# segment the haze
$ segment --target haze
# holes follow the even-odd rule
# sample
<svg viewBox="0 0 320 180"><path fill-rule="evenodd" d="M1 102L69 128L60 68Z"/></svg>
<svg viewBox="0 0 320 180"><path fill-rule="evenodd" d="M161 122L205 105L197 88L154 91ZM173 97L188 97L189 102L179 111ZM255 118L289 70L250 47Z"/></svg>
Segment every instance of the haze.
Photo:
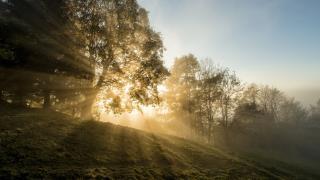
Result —
<svg viewBox="0 0 320 180"><path fill-rule="evenodd" d="M295 0L102 0L0 0L0 179L189 179L320 179L320 77L319 69L320 25L319 0L299 1Z"/></svg>
<svg viewBox="0 0 320 180"><path fill-rule="evenodd" d="M164 56L167 67L171 66L175 57L191 52L201 59L210 58L215 62L234 69L241 79L248 83L267 84L278 88L300 101L305 105L314 104L320 96L320 54L320 25L317 21L320 17L320 2L316 0L303 1L293 0L246 0L242 1L232 0L228 1L218 0L183 0L139 0L140 4L148 10L151 23L156 31L161 32L166 49Z"/></svg>

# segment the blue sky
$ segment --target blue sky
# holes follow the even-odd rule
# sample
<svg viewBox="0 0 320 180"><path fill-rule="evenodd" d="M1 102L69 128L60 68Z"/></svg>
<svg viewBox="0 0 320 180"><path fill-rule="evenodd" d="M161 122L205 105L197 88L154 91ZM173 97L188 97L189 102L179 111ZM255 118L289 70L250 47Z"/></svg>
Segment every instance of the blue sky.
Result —
<svg viewBox="0 0 320 180"><path fill-rule="evenodd" d="M313 103L320 97L320 0L203 0L138 0L141 6L148 10L151 24L157 32L161 32L167 50L163 56L168 67L172 65L174 58L191 52L201 59L210 58L216 63L230 68L236 71L240 78L247 83L267 84L278 88L306 104Z"/></svg>

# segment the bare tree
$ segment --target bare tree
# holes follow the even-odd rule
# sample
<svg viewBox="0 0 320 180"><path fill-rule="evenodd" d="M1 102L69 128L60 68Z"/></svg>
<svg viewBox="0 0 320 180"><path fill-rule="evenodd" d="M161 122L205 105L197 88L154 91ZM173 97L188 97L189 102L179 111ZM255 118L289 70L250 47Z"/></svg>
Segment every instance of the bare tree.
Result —
<svg viewBox="0 0 320 180"><path fill-rule="evenodd" d="M216 122L215 121L218 112L217 107L217 101L218 101L221 94L220 86L223 79L223 74L219 69L218 67L213 64L210 60L206 60L202 62L201 67L201 71L199 81L199 98L198 98L200 102L198 105L199 109L199 114L204 116L204 119L200 118L198 119L202 120L197 123L205 124L207 126L203 126L201 127L206 129L206 135L208 142L212 141L213 132L213 128Z"/></svg>
<svg viewBox="0 0 320 180"><path fill-rule="evenodd" d="M226 129L229 127L229 123L231 122L235 107L240 97L240 92L241 92L243 88L240 81L234 72L232 72L228 69L226 69L222 71L223 77L220 88L221 94L219 102L219 106L221 117L221 122L222 126Z"/></svg>
<svg viewBox="0 0 320 180"><path fill-rule="evenodd" d="M262 107L261 107L264 112L271 113L269 114L273 117L273 121L277 122L277 121L281 120L279 118L279 114L281 105L285 99L284 95L282 92L275 88L267 86L262 86L261 88L260 86L259 97L259 103L260 103Z"/></svg>

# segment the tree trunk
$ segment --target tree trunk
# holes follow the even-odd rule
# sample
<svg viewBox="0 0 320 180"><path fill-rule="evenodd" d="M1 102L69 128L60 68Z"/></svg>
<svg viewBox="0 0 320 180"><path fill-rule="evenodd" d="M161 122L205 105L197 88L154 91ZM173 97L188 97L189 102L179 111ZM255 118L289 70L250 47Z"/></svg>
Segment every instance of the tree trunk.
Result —
<svg viewBox="0 0 320 180"><path fill-rule="evenodd" d="M231 138L230 140L229 129L228 128L224 128L224 135L225 141L225 145L227 148L230 144L230 142Z"/></svg>
<svg viewBox="0 0 320 180"><path fill-rule="evenodd" d="M43 108L46 109L50 109L51 105L51 101L49 100L51 100L50 96L50 92L47 90L45 90L44 93L44 99Z"/></svg>
<svg viewBox="0 0 320 180"><path fill-rule="evenodd" d="M92 91L88 92L90 93L86 92L85 94L85 98L86 98L84 102L82 104L80 108L81 110L81 117L79 117L83 120L88 120L93 119L92 109L97 95L98 93L98 91L96 90Z"/></svg>
<svg viewBox="0 0 320 180"><path fill-rule="evenodd" d="M208 135L207 133L208 137L207 135L208 141L208 143L211 143L211 130L212 126L211 128L211 123L209 123L208 130Z"/></svg>
<svg viewBox="0 0 320 180"><path fill-rule="evenodd" d="M92 98L88 99L87 99L81 109L81 119L84 120L88 120L93 119L92 109L94 101L94 99Z"/></svg>
<svg viewBox="0 0 320 180"><path fill-rule="evenodd" d="M25 98L25 92L22 90L17 90L15 93L15 99L14 104L20 107L24 107L26 106L24 96Z"/></svg>
<svg viewBox="0 0 320 180"><path fill-rule="evenodd" d="M215 130L214 127L211 135L211 138L213 142L212 143L215 147L216 143L216 139Z"/></svg>
<svg viewBox="0 0 320 180"><path fill-rule="evenodd" d="M1 89L0 94L0 105L3 104L7 103L6 102L4 97L3 96L3 91Z"/></svg>

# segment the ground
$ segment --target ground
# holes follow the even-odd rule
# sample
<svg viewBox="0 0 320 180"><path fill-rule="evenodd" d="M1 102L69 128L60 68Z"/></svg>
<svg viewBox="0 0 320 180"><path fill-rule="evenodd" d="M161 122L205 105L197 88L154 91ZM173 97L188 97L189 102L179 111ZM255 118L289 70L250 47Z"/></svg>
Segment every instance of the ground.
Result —
<svg viewBox="0 0 320 180"><path fill-rule="evenodd" d="M13 108L9 106L0 106L0 179L15 178L38 179L77 179L81 178L90 179L307 179L317 179L316 175L311 175L302 170L281 165L281 167L269 165L256 161L225 152L211 146L190 141L180 138L164 135L149 133L129 128L96 121L81 121L54 111L37 109Z"/></svg>

